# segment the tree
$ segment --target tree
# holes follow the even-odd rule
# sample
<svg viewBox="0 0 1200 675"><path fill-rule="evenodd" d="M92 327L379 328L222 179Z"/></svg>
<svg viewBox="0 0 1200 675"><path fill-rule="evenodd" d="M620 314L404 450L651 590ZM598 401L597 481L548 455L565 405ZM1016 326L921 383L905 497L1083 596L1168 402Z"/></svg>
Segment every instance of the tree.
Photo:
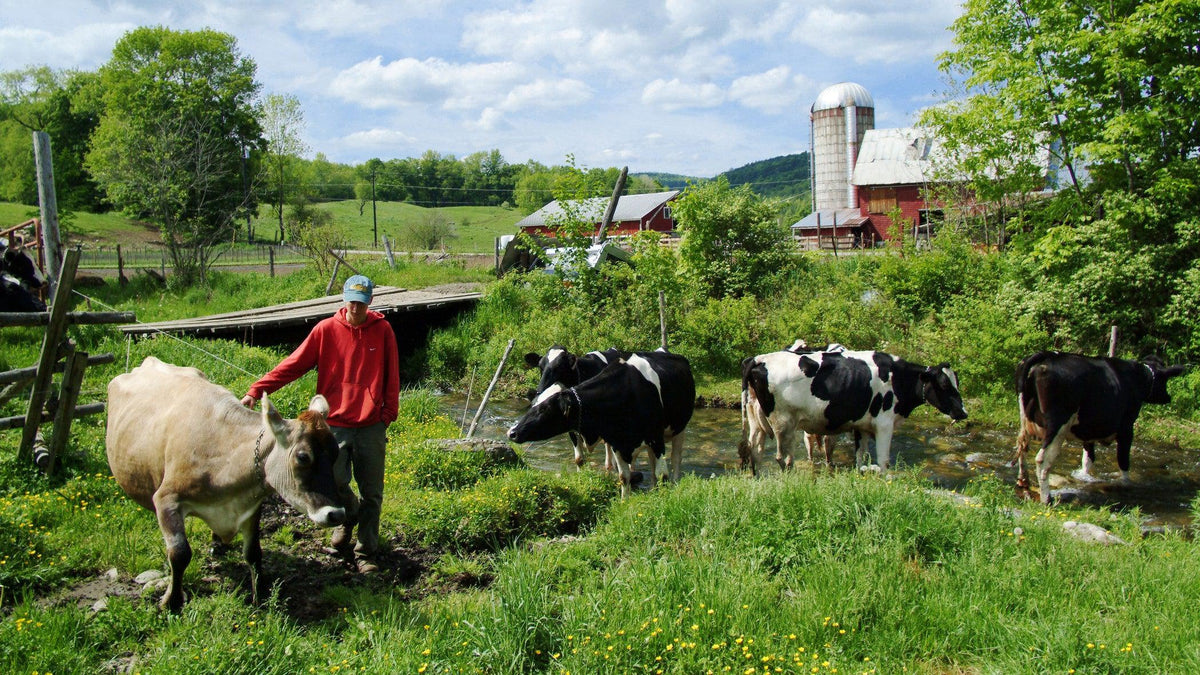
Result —
<svg viewBox="0 0 1200 675"><path fill-rule="evenodd" d="M331 213L311 205L302 195L291 206L287 217L288 225L289 241L297 246L305 256L309 258L321 275L331 275L335 266L336 260L332 251L345 250L349 244L350 238L344 228L336 224Z"/></svg>
<svg viewBox="0 0 1200 675"><path fill-rule="evenodd" d="M1090 352L1103 351L1110 323L1118 325L1129 351L1158 350L1184 358L1194 357L1196 341L1184 338L1200 325L1174 298L1194 288L1193 261L1200 257L1200 163L1200 64L1196 35L1200 34L1200 12L1194 0L1117 0L1102 3L1056 2L1049 0L967 0L962 16L953 24L955 47L940 57L941 68L951 76L956 101L925 116L948 143L980 200L1015 205L1022 221L1030 224L1016 239L1024 305L1018 311L1035 319L1057 345ZM1065 189L1051 199L1023 202L1022 197L1044 184L1044 176L1029 159L1046 147L1066 170Z"/></svg>
<svg viewBox="0 0 1200 675"><path fill-rule="evenodd" d="M56 71L43 66L0 73L0 199L28 204L37 203L36 175L30 131L41 131L50 135L58 205L63 209L86 208L100 211L100 198L95 184L84 170L83 161L90 135L98 123L98 115L90 99L97 77L94 73L71 71Z"/></svg>
<svg viewBox="0 0 1200 675"><path fill-rule="evenodd" d="M259 148L263 142L253 103L260 87L254 80L255 62L240 54L233 36L210 30L177 32L162 26L131 31L115 44L111 60L100 70L103 112L85 163L110 201L132 215L157 223L179 282L203 281L215 255L213 248L219 242L231 240L236 228L235 219L254 207L253 193L247 194L242 181L243 148Z"/></svg>
<svg viewBox="0 0 1200 675"><path fill-rule="evenodd" d="M309 149L300 137L304 127L303 111L298 97L290 94L271 94L266 97L261 107L261 123L265 145L263 162L265 177L265 190L270 196L271 207L278 220L280 241L285 241L284 218L284 207L288 200L300 192L299 177L300 156Z"/></svg>
<svg viewBox="0 0 1200 675"><path fill-rule="evenodd" d="M774 204L759 197L746 184L733 189L722 176L714 181L690 185L671 208L682 233L680 246L681 270L701 295L713 298L752 296L764 297L775 290L793 267L795 250L788 228L779 222Z"/></svg>

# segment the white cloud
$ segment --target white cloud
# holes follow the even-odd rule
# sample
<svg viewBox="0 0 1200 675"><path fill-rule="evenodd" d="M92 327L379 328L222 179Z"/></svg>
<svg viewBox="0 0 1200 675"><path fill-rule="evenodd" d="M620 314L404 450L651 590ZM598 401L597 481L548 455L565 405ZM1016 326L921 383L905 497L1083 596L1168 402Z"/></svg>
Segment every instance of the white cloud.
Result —
<svg viewBox="0 0 1200 675"><path fill-rule="evenodd" d="M771 114L775 114L794 109L803 100L815 95L815 83L801 74L791 76L791 69L784 64L761 73L745 76L735 79L730 86L729 98L743 106Z"/></svg>
<svg viewBox="0 0 1200 675"><path fill-rule="evenodd" d="M961 12L958 0L898 0L882 6L876 2L833 3L811 8L795 25L790 38L829 56L850 59L859 64L874 63L890 64L925 61L949 47L950 35L945 29Z"/></svg>
<svg viewBox="0 0 1200 675"><path fill-rule="evenodd" d="M17 69L16 64L39 63L55 68L74 68L95 69L107 61L117 40L137 25L125 23L92 23L51 31L19 26L0 26L0 61L5 69ZM30 55L37 55L33 60Z"/></svg>
<svg viewBox="0 0 1200 675"><path fill-rule="evenodd" d="M416 138L397 130L391 129L374 128L369 130L354 132L343 137L342 142L348 147L373 150L379 147L387 147L406 146L416 142Z"/></svg>
<svg viewBox="0 0 1200 675"><path fill-rule="evenodd" d="M718 85L710 83L686 83L676 79L668 80L658 79L647 84L643 89L641 100L645 104L668 112L687 108L709 108L721 105L724 101L724 94Z"/></svg>
<svg viewBox="0 0 1200 675"><path fill-rule="evenodd" d="M511 62L455 64L436 58L421 60L406 58L384 64L380 55L372 59L361 62L337 74L330 85L330 92L348 101L354 101L369 108L398 108L415 105L436 105L448 109L479 109L502 98L524 79L524 69Z"/></svg>

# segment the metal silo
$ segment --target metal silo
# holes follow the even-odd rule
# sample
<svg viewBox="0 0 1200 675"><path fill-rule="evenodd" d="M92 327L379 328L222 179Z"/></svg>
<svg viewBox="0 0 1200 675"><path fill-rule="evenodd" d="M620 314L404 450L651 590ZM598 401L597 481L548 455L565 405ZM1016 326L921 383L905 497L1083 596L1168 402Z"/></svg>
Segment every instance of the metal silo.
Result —
<svg viewBox="0 0 1200 675"><path fill-rule="evenodd" d="M874 128L874 102L869 92L857 83L843 82L831 86L822 91L811 108L810 121L812 194L814 211L857 207L856 189L851 180L860 145L866 131Z"/></svg>

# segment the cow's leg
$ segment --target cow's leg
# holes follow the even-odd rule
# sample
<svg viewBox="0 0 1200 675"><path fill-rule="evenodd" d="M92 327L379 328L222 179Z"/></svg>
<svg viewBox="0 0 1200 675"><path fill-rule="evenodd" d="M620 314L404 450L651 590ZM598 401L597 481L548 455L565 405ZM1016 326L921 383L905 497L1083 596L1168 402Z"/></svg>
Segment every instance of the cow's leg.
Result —
<svg viewBox="0 0 1200 675"><path fill-rule="evenodd" d="M1084 443L1084 448L1081 454L1081 466L1075 477L1080 480L1087 481L1095 481L1092 471L1095 459L1095 443Z"/></svg>
<svg viewBox="0 0 1200 675"><path fill-rule="evenodd" d="M682 451L684 440L684 431L674 435L671 440L671 479L673 483L678 483L681 476L681 467Z"/></svg>
<svg viewBox="0 0 1200 675"><path fill-rule="evenodd" d="M813 462L813 450L812 452L813 445L819 442L819 436L805 432L804 435L804 443L808 461L811 465Z"/></svg>
<svg viewBox="0 0 1200 675"><path fill-rule="evenodd" d="M263 555L260 540L260 523L262 507L261 503L251 517L242 524L241 531L243 542L243 554L249 568L250 572L251 600L253 604L257 605L259 601L259 595L262 561Z"/></svg>
<svg viewBox="0 0 1200 675"><path fill-rule="evenodd" d="M890 446L893 435L893 428L889 425L881 425L876 428L874 436L876 448L876 458L880 472L886 472L891 465L890 458Z"/></svg>
<svg viewBox="0 0 1200 675"><path fill-rule="evenodd" d="M606 441L603 442L605 453L604 471L610 473L614 471L616 467L615 454L610 444Z"/></svg>
<svg viewBox="0 0 1200 675"><path fill-rule="evenodd" d="M569 436L574 452L574 462L581 471L586 460L585 454L582 448L586 445L583 439L579 435L574 432L569 432Z"/></svg>
<svg viewBox="0 0 1200 675"><path fill-rule="evenodd" d="M1022 414L1021 424L1016 442L1016 449L1015 460L1017 467L1017 476L1016 483L1019 488L1029 488L1029 482L1026 463L1026 456L1029 448L1030 440L1030 435L1023 415Z"/></svg>
<svg viewBox="0 0 1200 675"><path fill-rule="evenodd" d="M628 497L631 491L631 486L632 476L629 464L625 457L628 455L631 461L632 457L632 452L615 450L614 457L619 477L621 497L624 498Z"/></svg>
<svg viewBox="0 0 1200 675"><path fill-rule="evenodd" d="M777 450L776 455L776 460L782 470L790 469L794 463L793 449L792 448L794 440L794 430L789 422L784 424L779 428L774 429L775 433Z"/></svg>
<svg viewBox="0 0 1200 675"><path fill-rule="evenodd" d="M659 457L657 457L653 449L654 448L648 448L647 456L647 461L649 469L649 484L652 489L657 485L658 461Z"/></svg>
<svg viewBox="0 0 1200 675"><path fill-rule="evenodd" d="M658 461L665 460L666 450L665 443L665 439L655 439L655 441L646 444L651 478L651 487L655 487L658 483L659 476ZM668 464L664 461L662 467L662 477L665 483L668 471Z"/></svg>
<svg viewBox="0 0 1200 675"><path fill-rule="evenodd" d="M1056 424L1048 421L1046 426L1045 437L1042 447L1035 458L1039 492L1041 501L1046 504L1051 503L1050 495L1049 476L1051 467L1059 452L1067 434L1067 424Z"/></svg>
<svg viewBox="0 0 1200 675"><path fill-rule="evenodd" d="M1130 468L1130 455L1133 435L1132 424L1127 429L1123 429L1117 433L1117 460L1121 475L1121 482L1128 485L1131 481L1129 472Z"/></svg>
<svg viewBox="0 0 1200 675"><path fill-rule="evenodd" d="M866 469L871 466L871 458L868 446L868 440L865 434L858 430L853 431L853 438L855 446L855 460L856 468L861 470Z"/></svg>
<svg viewBox="0 0 1200 675"><path fill-rule="evenodd" d="M155 509L160 528L164 538L170 571L169 585L159 604L172 613L177 613L181 610L183 603L182 585L184 572L191 560L192 552L187 540L183 513L177 501L172 497L166 497L156 493L154 499Z"/></svg>
<svg viewBox="0 0 1200 675"><path fill-rule="evenodd" d="M832 451L834 439L833 435L825 435L821 437L827 469L833 469L832 458Z"/></svg>

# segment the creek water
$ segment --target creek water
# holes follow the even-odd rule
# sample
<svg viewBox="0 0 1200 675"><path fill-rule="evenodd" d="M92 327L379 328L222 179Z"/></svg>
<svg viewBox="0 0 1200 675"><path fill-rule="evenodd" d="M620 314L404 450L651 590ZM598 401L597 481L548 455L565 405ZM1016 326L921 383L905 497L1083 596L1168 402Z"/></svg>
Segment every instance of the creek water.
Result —
<svg viewBox="0 0 1200 675"><path fill-rule="evenodd" d="M1092 480L1082 480L1074 474L1080 466L1081 445L1068 442L1053 466L1052 493L1057 500L1123 510L1138 507L1147 527L1178 527L1191 525L1190 503L1200 491L1200 449L1134 440L1131 463L1131 484L1120 485L1115 446L1098 446ZM1014 455L1015 430L995 430L943 418L927 420L907 420L901 423L892 441L892 461L901 468L919 466L922 474L938 487L961 489L971 478L990 473L1015 490L1016 468L1009 465ZM739 472L736 448L741 435L739 410L720 408L698 408L689 424L682 459L682 472L706 477ZM504 440L506 429L528 409L528 401L516 399L491 400L479 421L475 437ZM529 465L548 471L575 471L570 443L565 435L550 440L525 444L524 448ZM854 461L851 435L840 435L833 449L834 467L849 468ZM441 400L444 413L458 422L464 419L464 398L450 394ZM769 440L763 457L768 458L768 471L775 471L773 440ZM603 468L603 451L598 447L588 459L593 468ZM797 439L796 456L800 468L805 467L803 442ZM1036 444L1028 455L1030 478L1036 488L1033 466ZM479 401L472 401L465 416L466 426L474 415ZM645 455L639 452L635 468L646 470ZM824 463L818 450L814 457Z"/></svg>

